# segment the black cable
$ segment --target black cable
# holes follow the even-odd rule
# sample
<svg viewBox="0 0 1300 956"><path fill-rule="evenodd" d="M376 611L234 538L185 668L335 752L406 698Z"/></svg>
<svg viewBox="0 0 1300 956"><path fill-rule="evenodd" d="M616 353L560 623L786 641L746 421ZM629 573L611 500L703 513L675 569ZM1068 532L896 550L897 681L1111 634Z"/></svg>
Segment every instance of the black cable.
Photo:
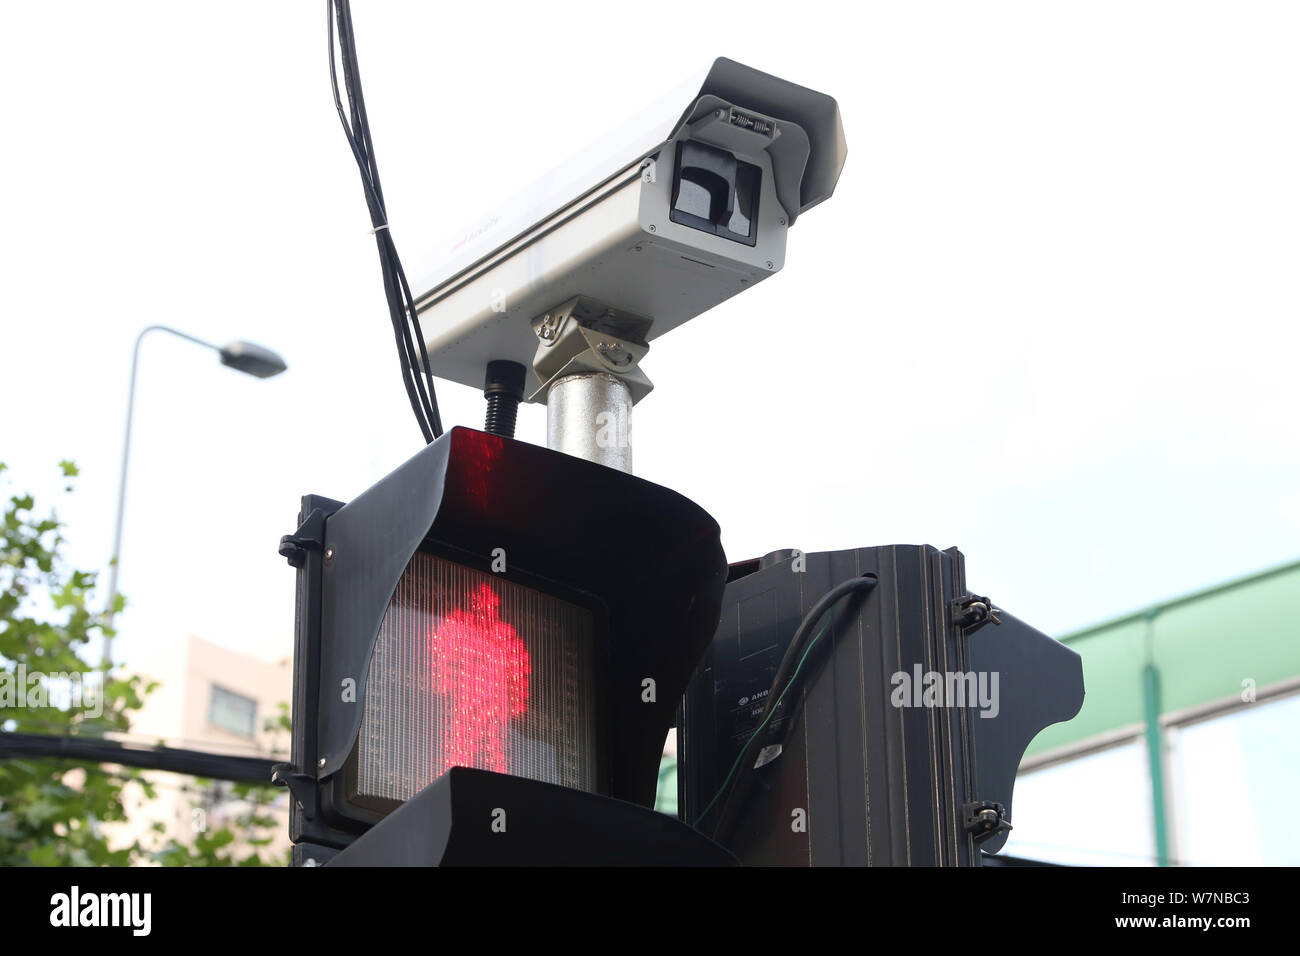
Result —
<svg viewBox="0 0 1300 956"><path fill-rule="evenodd" d="M390 305L390 318L398 335L399 358L409 397L427 441L440 435L442 430L433 390L432 377L414 303L387 222L386 208L374 153L361 86L348 0L339 0L336 8L345 85L352 116L351 128L344 120L345 132L349 137L365 183L382 267L386 295ZM415 321L416 341L412 341L408 315ZM421 378L418 372L422 363L426 378ZM341 109L336 92L336 108Z"/></svg>
<svg viewBox="0 0 1300 956"><path fill-rule="evenodd" d="M696 825L700 823L716 801L725 794L726 798L713 829L714 839L724 843L728 839L746 789L745 784L756 768L751 763L742 763L753 743L761 738L774 710L799 679L802 662L824 632L833 625L833 620L809 639L811 631L837 603L848 595L872 590L879 582L874 575L864 575L843 581L822 595L799 624L776 671L768 692L765 706L756 729L742 747L728 775L713 798L697 818ZM741 773L732 778L738 765Z"/></svg>
<svg viewBox="0 0 1300 956"><path fill-rule="evenodd" d="M367 131L361 121L362 113L358 105L359 82L353 64L354 47L351 43L350 8L341 5L336 9L332 2L327 4L327 29L331 86L336 108L348 142L361 174L367 202L379 249L384 287L399 353L404 385L426 441L432 437L427 421L427 404L422 402L410 372L411 368L409 334L405 334L401 302L395 302L396 287L392 275L392 265L382 241L382 233L389 230L380 228L386 221L381 186L375 181ZM343 65L344 84L347 89L351 122L345 112L339 90L335 56L334 23L336 13L338 18L339 44Z"/></svg>
<svg viewBox="0 0 1300 956"><path fill-rule="evenodd" d="M405 390L426 442L431 442L443 433L432 372L415 302L391 233L362 91L349 0L327 0L327 29L329 48L330 81L335 105L349 145L360 172L381 265L381 272ZM339 64L342 72L342 93L339 82ZM336 24L338 57L336 63Z"/></svg>
<svg viewBox="0 0 1300 956"><path fill-rule="evenodd" d="M825 593L813 606L797 628L773 678L773 687L781 687L788 681L790 672L802 654L802 648L813 626L842 598L857 591L868 591L875 587L878 582L876 576L858 576L844 581ZM771 694L767 709L772 707Z"/></svg>

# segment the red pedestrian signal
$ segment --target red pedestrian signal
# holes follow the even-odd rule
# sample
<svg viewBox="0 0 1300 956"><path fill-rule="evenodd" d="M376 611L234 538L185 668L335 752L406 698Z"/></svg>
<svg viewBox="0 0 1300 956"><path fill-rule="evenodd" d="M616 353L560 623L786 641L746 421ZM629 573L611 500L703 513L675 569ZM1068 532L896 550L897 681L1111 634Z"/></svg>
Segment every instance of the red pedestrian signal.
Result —
<svg viewBox="0 0 1300 956"><path fill-rule="evenodd" d="M364 710L358 746L357 799L405 801L455 765L512 774L576 789L594 790L596 739L594 617L589 610L485 572L424 553L417 553L399 582L379 629L363 702Z"/></svg>
<svg viewBox="0 0 1300 956"><path fill-rule="evenodd" d="M349 504L314 496L304 497L299 530L282 541L281 551L299 569L293 764L279 775L294 791L290 830L296 844L334 850L348 847L369 831L385 830L349 857L378 861L419 851L421 863L454 858L453 845L474 846L473 860L543 862L558 847L575 862L610 859L670 862L677 858L726 863L729 856L690 828L653 812L661 751L683 691L715 631L727 572L718 526L703 510L675 492L592 462L503 437L456 427ZM479 847L463 831L502 810L500 838ZM385 821L418 800L418 806L391 826Z"/></svg>
<svg viewBox="0 0 1300 956"><path fill-rule="evenodd" d="M460 765L507 773L507 750L513 757L515 748L509 744L512 722L528 713L531 666L527 645L518 637L514 626L499 617L500 599L491 586L483 582L472 591L469 610L458 608L445 615L439 623L431 623L427 638L430 649L433 691L446 711L434 733L434 750L439 773ZM523 773L535 779L541 779L536 773Z"/></svg>

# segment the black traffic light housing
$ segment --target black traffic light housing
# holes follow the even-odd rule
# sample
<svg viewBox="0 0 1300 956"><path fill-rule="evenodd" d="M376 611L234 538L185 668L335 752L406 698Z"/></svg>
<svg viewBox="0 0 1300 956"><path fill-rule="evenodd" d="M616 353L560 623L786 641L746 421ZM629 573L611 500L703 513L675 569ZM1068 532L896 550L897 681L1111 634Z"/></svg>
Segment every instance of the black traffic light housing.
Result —
<svg viewBox="0 0 1300 956"><path fill-rule="evenodd" d="M328 862L332 866L515 866L579 865L602 866L734 866L734 858L712 841L668 815L640 806L575 790L563 790L563 799L557 799L555 786L523 778L455 766Z"/></svg>
<svg viewBox="0 0 1300 956"><path fill-rule="evenodd" d="M686 694L679 724L679 804L684 819L732 851L745 865L980 865L983 853L1000 849L1008 833L1014 777L1026 746L1044 726L1073 717L1082 705L1084 689L1079 655L967 591L962 553L925 546L898 545L821 553L776 552L764 559L733 565L716 637ZM841 582L865 576L876 582L866 594L845 598L826 615L833 622L817 645L809 647L798 681L768 716L767 700L782 691L773 680L802 619L824 594ZM960 695L925 696L931 673Z"/></svg>
<svg viewBox="0 0 1300 956"><path fill-rule="evenodd" d="M465 428L454 428L348 504L312 495L303 498L299 531L282 539L281 551L298 570L292 766L282 767L279 777L292 788L291 839L328 847L345 847L384 817L385 809L357 800L349 785L349 765L357 749L376 639L399 582L418 554L431 555L479 575L498 575L493 560L504 556L502 580L591 609L595 621L600 699L597 794L648 807L653 804L663 743L686 684L713 636L728 572L717 525L707 513L681 495L638 478L552 450Z"/></svg>

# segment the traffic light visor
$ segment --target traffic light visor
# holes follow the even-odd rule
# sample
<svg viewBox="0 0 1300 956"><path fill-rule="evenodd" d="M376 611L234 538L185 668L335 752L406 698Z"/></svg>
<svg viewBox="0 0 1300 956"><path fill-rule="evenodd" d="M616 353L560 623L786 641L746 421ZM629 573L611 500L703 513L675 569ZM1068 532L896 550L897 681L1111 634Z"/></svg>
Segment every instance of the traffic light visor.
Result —
<svg viewBox="0 0 1300 956"><path fill-rule="evenodd" d="M298 568L292 758L299 792L291 808L291 834L296 841L340 847L458 766L652 806L663 744L683 690L716 626L727 569L716 522L698 506L669 489L554 450L456 427L348 503L314 495L303 498L298 530L280 543Z"/></svg>

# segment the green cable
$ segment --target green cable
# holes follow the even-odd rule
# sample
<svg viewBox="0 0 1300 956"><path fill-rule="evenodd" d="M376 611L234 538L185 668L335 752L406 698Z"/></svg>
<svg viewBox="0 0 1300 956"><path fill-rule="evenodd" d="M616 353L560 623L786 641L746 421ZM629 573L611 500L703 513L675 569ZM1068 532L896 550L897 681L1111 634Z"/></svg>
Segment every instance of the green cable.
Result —
<svg viewBox="0 0 1300 956"><path fill-rule="evenodd" d="M752 743L762 732L777 710L789 689L795 684L802 667L809 654L816 645L831 623L829 620L816 634L809 643L785 686L762 722L742 747L726 776L714 796L695 820L696 827L703 820L726 790L742 759ZM833 609L828 607L826 614L830 614Z"/></svg>

